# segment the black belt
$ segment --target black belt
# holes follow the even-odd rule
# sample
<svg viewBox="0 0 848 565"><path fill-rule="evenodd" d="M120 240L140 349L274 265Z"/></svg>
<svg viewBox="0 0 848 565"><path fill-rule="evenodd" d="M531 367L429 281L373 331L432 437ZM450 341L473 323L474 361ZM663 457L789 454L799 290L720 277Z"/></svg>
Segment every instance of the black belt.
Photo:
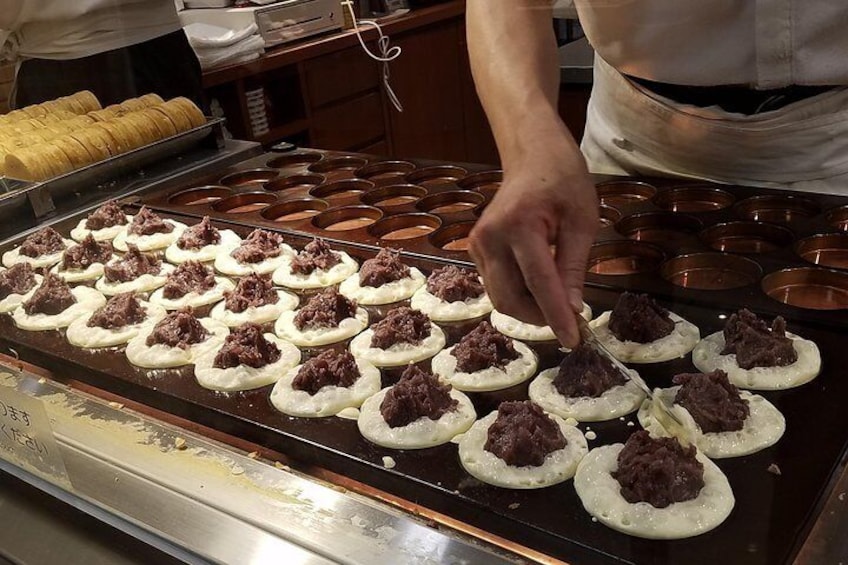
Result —
<svg viewBox="0 0 848 565"><path fill-rule="evenodd" d="M756 90L743 86L730 85L708 86L689 86L657 82L627 75L629 79L655 93L680 103L703 107L717 105L726 111L750 115L778 109L793 103L838 88L835 86L818 86L792 85L778 89L764 90Z"/></svg>

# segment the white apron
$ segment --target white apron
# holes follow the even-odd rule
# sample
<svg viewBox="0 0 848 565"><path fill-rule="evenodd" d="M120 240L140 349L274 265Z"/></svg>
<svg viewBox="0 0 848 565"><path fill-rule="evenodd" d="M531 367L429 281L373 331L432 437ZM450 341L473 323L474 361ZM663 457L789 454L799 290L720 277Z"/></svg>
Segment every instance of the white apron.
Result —
<svg viewBox="0 0 848 565"><path fill-rule="evenodd" d="M630 81L596 55L594 71L594 85L587 112L586 130L581 146L590 170L595 173L687 177L726 183L848 195L848 88L839 88L791 104L777 110L751 115L729 113L716 106L704 108L680 104L652 92Z"/></svg>

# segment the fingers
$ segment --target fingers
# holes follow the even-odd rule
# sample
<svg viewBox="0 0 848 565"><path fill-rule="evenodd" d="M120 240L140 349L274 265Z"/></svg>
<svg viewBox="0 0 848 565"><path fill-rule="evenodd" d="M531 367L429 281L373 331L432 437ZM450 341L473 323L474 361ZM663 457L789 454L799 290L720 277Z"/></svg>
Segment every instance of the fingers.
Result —
<svg viewBox="0 0 848 565"><path fill-rule="evenodd" d="M585 278L585 273L591 245L595 238L595 230L591 228L569 230L563 225L558 232L556 254L555 259L558 272L567 296L567 300L571 310L578 315L583 309L583 289Z"/></svg>

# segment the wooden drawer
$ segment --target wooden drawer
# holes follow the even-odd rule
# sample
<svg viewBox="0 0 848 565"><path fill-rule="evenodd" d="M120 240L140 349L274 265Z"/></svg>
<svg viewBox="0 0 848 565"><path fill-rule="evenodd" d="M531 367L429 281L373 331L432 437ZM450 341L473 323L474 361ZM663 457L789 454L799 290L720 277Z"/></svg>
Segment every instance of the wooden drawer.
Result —
<svg viewBox="0 0 848 565"><path fill-rule="evenodd" d="M312 117L311 132L311 141L314 146L324 149L347 150L353 150L384 137L385 131L383 113L380 94L375 91L364 96L333 106L324 108L314 113Z"/></svg>
<svg viewBox="0 0 848 565"><path fill-rule="evenodd" d="M377 63L368 57L359 47L350 48L304 62L304 71L310 106L316 108L377 88L379 80Z"/></svg>

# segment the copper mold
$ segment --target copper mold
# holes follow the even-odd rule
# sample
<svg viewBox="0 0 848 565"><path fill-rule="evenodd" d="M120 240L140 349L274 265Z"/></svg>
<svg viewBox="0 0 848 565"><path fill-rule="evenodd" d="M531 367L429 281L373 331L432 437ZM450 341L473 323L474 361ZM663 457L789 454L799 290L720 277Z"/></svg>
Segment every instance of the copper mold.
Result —
<svg viewBox="0 0 848 565"><path fill-rule="evenodd" d="M294 175L277 178L264 184L264 189L268 191L275 192L294 190L308 190L323 183L326 179L321 175L311 174L305 175Z"/></svg>
<svg viewBox="0 0 848 565"><path fill-rule="evenodd" d="M406 175L406 181L413 184L419 184L423 186L435 186L444 184L455 183L464 178L467 174L467 170L461 167L450 165L445 165L441 166L432 166L416 170Z"/></svg>
<svg viewBox="0 0 848 565"><path fill-rule="evenodd" d="M386 217L376 222L368 228L370 234L382 240L392 241L413 239L426 236L441 227L441 219L437 216L421 213L410 213Z"/></svg>
<svg viewBox="0 0 848 565"><path fill-rule="evenodd" d="M649 272L657 270L665 258L665 253L659 248L650 244L628 240L603 242L595 244L590 249L587 271L599 275L629 275Z"/></svg>
<svg viewBox="0 0 848 565"><path fill-rule="evenodd" d="M212 207L215 211L230 214L239 214L253 212L266 207L270 204L276 202L278 198L274 195L266 192L247 192L234 195L220 200L214 203Z"/></svg>
<svg viewBox="0 0 848 565"><path fill-rule="evenodd" d="M397 179L416 169L416 164L406 161L391 160L387 161L380 161L369 164L359 168L355 173L356 177L376 182L393 182Z"/></svg>
<svg viewBox="0 0 848 565"><path fill-rule="evenodd" d="M638 181L608 181L596 185L597 194L601 204L616 206L626 205L648 200L652 198L657 192L657 188L650 184Z"/></svg>
<svg viewBox="0 0 848 565"><path fill-rule="evenodd" d="M827 269L802 267L786 269L770 273L763 278L762 289L767 295L776 300L800 308L816 310L838 310L848 308L848 273Z"/></svg>
<svg viewBox="0 0 848 565"><path fill-rule="evenodd" d="M322 174L339 171L353 171L367 164L367 159L359 157L349 156L340 156L342 157L327 158L312 164L308 169L311 172Z"/></svg>
<svg viewBox="0 0 848 565"><path fill-rule="evenodd" d="M848 233L840 233L838 234L821 234L806 238L798 242L795 249L797 254L808 262L826 267L841 269L848 269Z"/></svg>
<svg viewBox="0 0 848 565"><path fill-rule="evenodd" d="M800 218L812 217L819 213L820 207L813 201L806 198L790 195L766 195L750 197L736 204L735 210L739 216L750 220L779 223L789 223Z"/></svg>
<svg viewBox="0 0 848 565"><path fill-rule="evenodd" d="M324 211L312 218L312 224L316 227L328 231L350 231L366 227L372 225L383 216L383 212L378 208L367 206L347 206Z"/></svg>
<svg viewBox="0 0 848 565"><path fill-rule="evenodd" d="M701 239L714 250L723 252L752 254L769 253L790 245L794 237L792 231L780 226L761 222L735 221L713 225L700 232Z"/></svg>
<svg viewBox="0 0 848 565"><path fill-rule="evenodd" d="M826 222L833 227L841 231L848 232L848 205L836 208L829 211L826 216Z"/></svg>
<svg viewBox="0 0 848 565"><path fill-rule="evenodd" d="M213 185L207 185L193 188L181 191L174 194L168 198L168 203L177 205L190 206L209 204L232 195L233 191L228 187Z"/></svg>
<svg viewBox="0 0 848 565"><path fill-rule="evenodd" d="M468 190L474 190L490 194L496 192L501 186L503 179L503 172L500 170L495 170L491 171L485 171L469 175L456 183L460 188Z"/></svg>
<svg viewBox="0 0 848 565"><path fill-rule="evenodd" d="M276 222L294 222L310 218L329 208L329 203L325 200L309 198L288 200L268 207L261 211L261 215L264 219Z"/></svg>
<svg viewBox="0 0 848 565"><path fill-rule="evenodd" d="M660 273L663 278L675 285L689 289L708 290L726 290L744 287L756 283L762 275L762 270L756 262L737 255L710 252L684 255L671 259L662 265Z"/></svg>
<svg viewBox="0 0 848 565"><path fill-rule="evenodd" d="M310 190L310 195L317 198L332 199L338 199L357 196L375 187L374 183L363 179L347 179L328 183L315 187Z"/></svg>
<svg viewBox="0 0 848 565"><path fill-rule="evenodd" d="M619 233L633 240L664 244L677 244L689 238L701 229L702 225L701 221L691 216L669 212L646 212L628 216L618 222L615 226Z"/></svg>
<svg viewBox="0 0 848 565"><path fill-rule="evenodd" d="M731 206L735 200L734 196L727 191L716 188L704 186L687 186L663 190L654 196L653 202L659 208L673 212L694 213L707 212L725 209Z"/></svg>
<svg viewBox="0 0 848 565"><path fill-rule="evenodd" d="M279 169L289 167L309 165L321 161L324 157L321 153L305 152L303 153L292 153L283 155L270 159L266 164L267 167Z"/></svg>
<svg viewBox="0 0 848 565"><path fill-rule="evenodd" d="M279 171L272 168L256 168L228 174L219 180L220 184L228 187L237 188L249 188L254 189L259 188L269 181L279 177Z"/></svg>
<svg viewBox="0 0 848 565"><path fill-rule="evenodd" d="M447 251L467 251L469 246L469 235L474 225L474 222L458 222L439 229L429 236L429 240L432 245L440 249Z"/></svg>
<svg viewBox="0 0 848 565"><path fill-rule="evenodd" d="M417 185L403 184L398 184L377 188L369 191L361 195L360 199L364 204L384 208L388 208L406 205L416 202L421 198L427 195L428 191L423 187Z"/></svg>
<svg viewBox="0 0 848 565"><path fill-rule="evenodd" d="M422 211L437 214L454 214L476 209L484 203L485 198L481 193L465 190L460 190L456 191L449 191L433 194L422 199L416 203L416 208Z"/></svg>
<svg viewBox="0 0 848 565"><path fill-rule="evenodd" d="M601 205L599 208L599 223L602 228L611 226L621 220L623 214L617 209L607 205Z"/></svg>

